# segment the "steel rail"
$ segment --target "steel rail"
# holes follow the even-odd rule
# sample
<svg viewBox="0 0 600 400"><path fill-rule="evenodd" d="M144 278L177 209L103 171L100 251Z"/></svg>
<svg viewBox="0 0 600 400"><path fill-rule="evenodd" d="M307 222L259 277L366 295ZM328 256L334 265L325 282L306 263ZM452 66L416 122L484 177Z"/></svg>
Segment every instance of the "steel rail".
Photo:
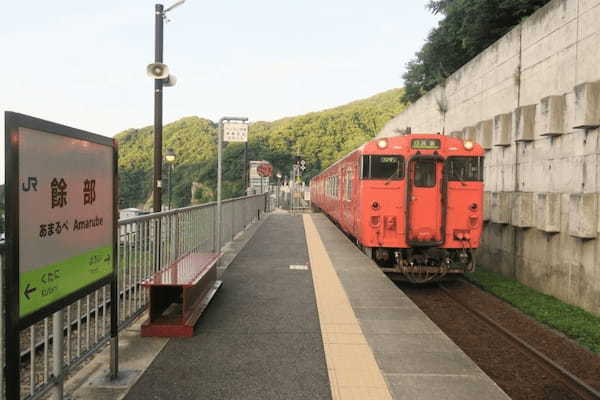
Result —
<svg viewBox="0 0 600 400"><path fill-rule="evenodd" d="M481 312L473 308L465 302L453 295L449 289L445 287L442 283L438 283L438 287L450 298L466 310L488 324L497 331L503 334L503 336L513 343L519 346L526 353L532 356L543 364L549 372L556 376L574 393L584 399L596 400L600 400L600 392L596 390L536 349Z"/></svg>

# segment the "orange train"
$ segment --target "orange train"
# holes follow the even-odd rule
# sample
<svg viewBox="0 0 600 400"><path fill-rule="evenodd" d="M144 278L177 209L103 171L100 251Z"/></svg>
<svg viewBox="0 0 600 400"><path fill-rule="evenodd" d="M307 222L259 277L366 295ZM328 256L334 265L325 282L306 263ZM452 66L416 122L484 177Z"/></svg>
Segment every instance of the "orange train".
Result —
<svg viewBox="0 0 600 400"><path fill-rule="evenodd" d="M413 134L372 140L338 161L310 181L311 200L314 207L324 212L393 278L420 283L436 280L474 270L475 265L473 250L479 246L483 222L483 167L485 151L471 140L463 140L437 134Z"/></svg>

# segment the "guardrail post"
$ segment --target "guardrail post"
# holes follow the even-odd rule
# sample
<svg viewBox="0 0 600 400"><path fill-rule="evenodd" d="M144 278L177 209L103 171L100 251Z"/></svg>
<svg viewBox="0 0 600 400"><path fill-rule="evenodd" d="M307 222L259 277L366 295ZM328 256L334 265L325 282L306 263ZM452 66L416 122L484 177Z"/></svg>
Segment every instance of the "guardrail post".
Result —
<svg viewBox="0 0 600 400"><path fill-rule="evenodd" d="M63 400L64 392L63 354L64 350L64 308L54 313L53 318L53 340L52 344L53 364L53 374L56 380L54 386L53 395L54 393L54 399L59 400Z"/></svg>
<svg viewBox="0 0 600 400"><path fill-rule="evenodd" d="M0 312L2 313L0 316L0 400L5 400L5 379L4 370L3 366L5 365L4 342L5 333L4 318L6 310L5 311L4 294L4 274L3 270L5 265L4 254L4 247L0 248L0 286L1 290L0 297Z"/></svg>
<svg viewBox="0 0 600 400"><path fill-rule="evenodd" d="M0 249L0 314L0 335L0 368L0 389L0 400L4 400L4 368L4 314L6 311L4 308L4 245Z"/></svg>
<svg viewBox="0 0 600 400"><path fill-rule="evenodd" d="M174 230L175 237L175 241L174 239L175 245L175 252L174 257L175 259L179 258L180 252L180 232L181 228L180 223L179 213L178 213L176 214L175 215L175 232Z"/></svg>
<svg viewBox="0 0 600 400"><path fill-rule="evenodd" d="M216 206L213 206L212 211L212 227L213 225L212 234L212 246L213 252L217 252L216 245Z"/></svg>
<svg viewBox="0 0 600 400"><path fill-rule="evenodd" d="M110 340L110 379L115 381L118 377L118 331L119 317L118 313L119 307L119 299L118 278L120 274L116 273L117 278L112 280L110 289L111 293L110 312L111 317L110 326L111 339ZM115 268L118 268L119 263L116 263Z"/></svg>
<svg viewBox="0 0 600 400"><path fill-rule="evenodd" d="M161 219L160 217L155 220L154 229L154 247L155 259L154 272L160 270L161 266L161 243L162 239L161 224Z"/></svg>
<svg viewBox="0 0 600 400"><path fill-rule="evenodd" d="M237 204L237 200L236 202L232 202L230 203L231 215L231 240L233 240L235 236L236 232L235 221L235 208Z"/></svg>

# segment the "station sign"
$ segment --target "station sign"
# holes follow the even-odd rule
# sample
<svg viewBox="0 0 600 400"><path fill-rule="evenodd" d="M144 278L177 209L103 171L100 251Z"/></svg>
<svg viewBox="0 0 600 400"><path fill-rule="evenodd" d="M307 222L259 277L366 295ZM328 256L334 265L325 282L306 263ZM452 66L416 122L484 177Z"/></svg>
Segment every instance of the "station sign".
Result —
<svg viewBox="0 0 600 400"><path fill-rule="evenodd" d="M16 113L6 113L6 153L8 274L7 280L9 307L13 308L19 326L24 327L39 320L96 289L111 282L115 278L116 252L116 157L116 146L113 139Z"/></svg>
<svg viewBox="0 0 600 400"><path fill-rule="evenodd" d="M223 122L223 133L224 137L223 140L227 142L248 142L248 123L232 122Z"/></svg>

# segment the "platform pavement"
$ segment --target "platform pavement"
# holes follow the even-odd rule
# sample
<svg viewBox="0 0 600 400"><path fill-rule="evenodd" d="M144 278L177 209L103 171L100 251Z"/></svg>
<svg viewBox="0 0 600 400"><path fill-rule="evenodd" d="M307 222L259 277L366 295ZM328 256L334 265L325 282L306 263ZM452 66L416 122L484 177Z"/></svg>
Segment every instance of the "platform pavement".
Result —
<svg viewBox="0 0 600 400"><path fill-rule="evenodd" d="M68 398L74 400L111 400L122 399L168 342L168 338L144 338L140 337L141 324L148 318L146 312L131 326L119 333L119 358L120 370L119 379L111 382L108 378L110 361L110 350L108 346L82 367L70 376L66 383L65 391L69 394ZM218 272L219 278L239 253L253 237L256 232L266 220L262 219L250 225L223 248L223 256L219 265Z"/></svg>
<svg viewBox="0 0 600 400"><path fill-rule="evenodd" d="M171 400L196 399L260 400L273 399L330 399L331 395L311 275L310 270L290 269L290 265L308 265L308 256L301 216L275 214L270 216L222 275L224 284L199 320L194 337L185 339L171 339L127 395L128 400L166 399Z"/></svg>
<svg viewBox="0 0 600 400"><path fill-rule="evenodd" d="M199 321L195 337L188 339L172 339L129 392L126 399L330 399L408 399L412 400L447 399L509 399L506 395L467 357L323 215L297 216L274 214L268 218L223 274L225 284ZM290 269L291 264L306 265L310 256L310 270Z"/></svg>

